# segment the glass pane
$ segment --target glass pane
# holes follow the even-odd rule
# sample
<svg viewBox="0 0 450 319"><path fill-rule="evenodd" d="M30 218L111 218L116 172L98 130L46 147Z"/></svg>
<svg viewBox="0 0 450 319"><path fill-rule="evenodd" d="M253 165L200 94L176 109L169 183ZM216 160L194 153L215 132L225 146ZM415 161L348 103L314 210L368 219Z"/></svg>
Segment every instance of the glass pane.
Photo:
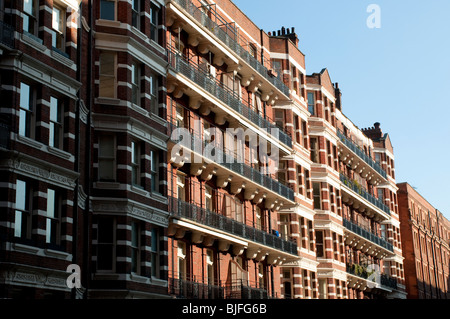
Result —
<svg viewBox="0 0 450 319"><path fill-rule="evenodd" d="M112 244L106 245L103 244L98 246L97 255L97 268L100 270L112 270L113 266L113 246Z"/></svg>
<svg viewBox="0 0 450 319"><path fill-rule="evenodd" d="M34 1L36 0L24 0L24 12L25 12L31 15L35 15L35 10Z"/></svg>
<svg viewBox="0 0 450 319"><path fill-rule="evenodd" d="M22 235L22 217L23 213L20 211L16 211L15 213L14 236L17 237L21 237Z"/></svg>
<svg viewBox="0 0 450 319"><path fill-rule="evenodd" d="M100 160L99 163L99 179L101 180L108 181L112 181L115 179L114 176L114 161L110 160Z"/></svg>
<svg viewBox="0 0 450 319"><path fill-rule="evenodd" d="M15 206L16 204L16 209L22 210L26 210L27 209L26 196L26 182L19 180L17 180L16 183L16 201Z"/></svg>
<svg viewBox="0 0 450 319"><path fill-rule="evenodd" d="M55 217L55 199L56 201L55 195L55 191L51 189L48 189L47 194L47 216L53 218Z"/></svg>
<svg viewBox="0 0 450 319"><path fill-rule="evenodd" d="M30 90L30 86L24 83L21 83L20 92L20 106L22 109L31 110L30 107L30 97L31 99Z"/></svg>
<svg viewBox="0 0 450 319"><path fill-rule="evenodd" d="M101 243L113 243L113 235L114 231L113 226L113 219L111 218L100 218L98 222L98 242Z"/></svg>
<svg viewBox="0 0 450 319"><path fill-rule="evenodd" d="M132 241L131 245L134 247L138 247L139 243L139 228L137 223L132 223Z"/></svg>
<svg viewBox="0 0 450 319"><path fill-rule="evenodd" d="M158 252L158 243L159 239L158 234L158 230L156 229L152 229L151 234L151 250L154 252Z"/></svg>
<svg viewBox="0 0 450 319"><path fill-rule="evenodd" d="M60 120L58 116L60 113L58 103L58 99L51 97L50 102L50 121L57 122L61 121Z"/></svg>
<svg viewBox="0 0 450 319"><path fill-rule="evenodd" d="M114 158L115 156L114 137L112 136L101 136L99 139L99 156L102 157L107 157Z"/></svg>
<svg viewBox="0 0 450 319"><path fill-rule="evenodd" d="M55 7L53 7L52 24L52 28L55 30L62 32L62 14L60 9Z"/></svg>
<svg viewBox="0 0 450 319"><path fill-rule="evenodd" d="M101 2L101 6L100 8L101 14L100 18L102 19L111 20L115 20L115 1L106 0L102 0Z"/></svg>
<svg viewBox="0 0 450 319"><path fill-rule="evenodd" d="M114 54L106 53L102 53L100 56L100 74L105 75L114 76L115 72L114 68L115 56Z"/></svg>
<svg viewBox="0 0 450 319"><path fill-rule="evenodd" d="M27 32L32 33L32 30L30 30L30 17L27 15L23 15L23 30Z"/></svg>

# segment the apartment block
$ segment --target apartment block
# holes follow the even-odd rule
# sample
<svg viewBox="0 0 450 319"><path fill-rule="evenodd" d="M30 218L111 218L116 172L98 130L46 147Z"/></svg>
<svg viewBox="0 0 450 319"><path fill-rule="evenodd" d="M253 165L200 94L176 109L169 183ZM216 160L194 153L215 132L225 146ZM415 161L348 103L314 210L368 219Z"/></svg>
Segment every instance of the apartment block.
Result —
<svg viewBox="0 0 450 319"><path fill-rule="evenodd" d="M398 193L400 220L403 250L406 284L406 289L408 293L408 298L415 299L450 299L449 288L449 253L450 223L439 210L435 208L412 186L408 183L402 183L398 185Z"/></svg>
<svg viewBox="0 0 450 319"><path fill-rule="evenodd" d="M328 68L310 74L295 27L266 32L254 24L232 1L176 0L45 0L0 1L0 93L3 102L0 113L0 298L51 298L119 299L134 298L245 299L405 299L412 283L408 274L417 272L404 264L411 254L403 227L412 223L401 216L403 204L397 196L403 185L396 185L394 152L389 134L383 133L380 124L361 129L342 112L345 106L338 83L332 81ZM438 270L436 284L429 278L412 296L444 296L448 285L448 238L418 227L416 231L434 243L432 255L441 252L439 259L418 259L418 264ZM71 273L68 267L79 271L80 284L74 288L65 281ZM441 214L433 211L434 220L448 232ZM413 192L414 201L423 202Z"/></svg>

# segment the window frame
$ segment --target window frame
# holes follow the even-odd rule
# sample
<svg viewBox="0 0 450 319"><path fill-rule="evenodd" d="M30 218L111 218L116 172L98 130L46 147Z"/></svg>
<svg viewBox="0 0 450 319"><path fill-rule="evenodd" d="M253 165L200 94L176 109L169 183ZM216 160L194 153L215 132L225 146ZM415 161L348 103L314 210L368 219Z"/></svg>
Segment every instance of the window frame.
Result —
<svg viewBox="0 0 450 319"><path fill-rule="evenodd" d="M63 149L64 133L64 102L60 97L50 96L50 106L49 129L49 146L60 149ZM57 107L56 115L56 119L52 119L52 115L53 101L56 100L56 109ZM55 136L56 131L59 131L58 136ZM55 130L55 127L58 127L58 130ZM59 116L59 122L57 121Z"/></svg>
<svg viewBox="0 0 450 319"><path fill-rule="evenodd" d="M131 165L132 169L131 180L131 184L136 187L142 187L141 172L142 167L141 162L141 142L137 140L132 140L131 143Z"/></svg>
<svg viewBox="0 0 450 319"><path fill-rule="evenodd" d="M116 137L115 135L101 134L98 138L98 172L97 177L98 181L103 182L116 182L117 178L117 144ZM106 179L101 177L101 162L104 161L111 161L112 163L112 179ZM101 140L102 138L110 138L112 139L113 149L113 156L103 155L101 151L103 142L102 144Z"/></svg>
<svg viewBox="0 0 450 319"><path fill-rule="evenodd" d="M28 180L18 178L16 181L15 209L14 236L16 238L27 239L31 239L32 226L32 222L33 196L33 189L31 184ZM19 201L18 195L18 182L24 183L24 192ZM18 229L18 220L20 220L20 229ZM23 203L23 207L18 207L18 204L20 204ZM17 216L20 214L20 217ZM20 232L20 234L17 233Z"/></svg>
<svg viewBox="0 0 450 319"><path fill-rule="evenodd" d="M19 111L19 124L18 135L26 137L33 139L35 138L35 120L36 98L36 94L35 90L33 86L25 82L21 82L20 85ZM28 86L28 95L27 108L22 104L23 98L24 86ZM23 123L25 126L24 132L22 135L22 127ZM24 113L25 117L22 116ZM24 122L22 120L24 117Z"/></svg>
<svg viewBox="0 0 450 319"><path fill-rule="evenodd" d="M134 61L131 66L131 79L130 84L131 82L132 91L131 102L137 106L141 106L141 65L138 61Z"/></svg>
<svg viewBox="0 0 450 319"><path fill-rule="evenodd" d="M25 1L23 1L23 23L22 30L27 33L32 35L38 37L39 21L39 7L38 0L29 0L33 2L32 3L31 8L32 8L32 12L28 12L26 9L25 5ZM25 27L26 22L24 21L28 21L27 23L27 27ZM30 28L31 24L32 26L30 30Z"/></svg>
<svg viewBox="0 0 450 319"><path fill-rule="evenodd" d="M159 99L158 95L159 89L159 77L155 72L151 72L149 77L150 83L149 96L150 94L150 109L151 113L152 113L159 116Z"/></svg>
<svg viewBox="0 0 450 319"><path fill-rule="evenodd" d="M160 20L159 15L161 8L151 1L150 4L150 13L149 11L150 19L150 31L149 38L153 41L157 43L159 43L159 22Z"/></svg>
<svg viewBox="0 0 450 319"><path fill-rule="evenodd" d="M160 189L160 184L159 186L160 180L159 167L160 163L159 158L159 152L155 150L151 150L150 153L150 165L151 185L151 192L161 194Z"/></svg>
<svg viewBox="0 0 450 319"><path fill-rule="evenodd" d="M311 116L315 116L316 115L315 108L316 104L315 97L315 92L308 92L307 94L308 106L308 110L310 114L311 112ZM312 99L310 99L310 96L312 96Z"/></svg>
<svg viewBox="0 0 450 319"><path fill-rule="evenodd" d="M117 99L117 54L112 52L106 51L102 51L99 56L99 91L98 96L101 98L108 98ZM103 65L105 61L102 61L102 56L103 58L108 55L113 57L112 65L113 63L112 70L112 74L104 73ZM104 84L106 79L113 80L112 94L103 94L108 87L102 87L102 82L104 86Z"/></svg>
<svg viewBox="0 0 450 319"><path fill-rule="evenodd" d="M46 222L46 243L48 244L59 245L61 242L61 224L62 204L62 200L60 192L56 189L52 188L47 188L47 199ZM52 216L48 216L50 211L53 207L53 212ZM52 197L49 193L53 193ZM50 198L52 198L52 202L50 202Z"/></svg>
<svg viewBox="0 0 450 319"><path fill-rule="evenodd" d="M63 8L62 6L57 4L53 4L52 13L52 47L53 47L64 52L65 52L66 27L66 16L67 8ZM59 11L60 13L59 20L59 24L60 30L56 29L55 28L55 21L54 19L55 9ZM58 42L58 38L60 42L59 44Z"/></svg>
<svg viewBox="0 0 450 319"><path fill-rule="evenodd" d="M116 245L117 233L116 235L117 225L115 217L103 216L99 216L97 223L97 241L96 250L97 248L96 255L96 272L101 273L114 273L116 270ZM99 251L102 246L106 246L110 244L111 254L111 269L103 269L99 268ZM111 242L103 242L100 235L100 231L104 231L101 226L101 221L106 221L104 220L108 220L108 222L111 222L111 229L108 231L111 231Z"/></svg>
<svg viewBox="0 0 450 319"><path fill-rule="evenodd" d="M115 0L101 0L99 6L99 12L100 10L99 18L103 20L114 21L118 20L117 19L117 1ZM114 8L114 15L113 19L109 18L106 18L106 16L103 16L104 11L105 10L101 7L105 4L109 2L110 4L112 1Z"/></svg>
<svg viewBox="0 0 450 319"><path fill-rule="evenodd" d="M151 260L151 276L154 278L161 278L160 254L161 247L160 240L160 229L156 227L155 227L151 229L151 244L150 248Z"/></svg>
<svg viewBox="0 0 450 319"><path fill-rule="evenodd" d="M131 225L131 240L130 244L131 252L131 273L133 274L140 275L141 273L141 232L142 230L141 223L137 221L133 221Z"/></svg>

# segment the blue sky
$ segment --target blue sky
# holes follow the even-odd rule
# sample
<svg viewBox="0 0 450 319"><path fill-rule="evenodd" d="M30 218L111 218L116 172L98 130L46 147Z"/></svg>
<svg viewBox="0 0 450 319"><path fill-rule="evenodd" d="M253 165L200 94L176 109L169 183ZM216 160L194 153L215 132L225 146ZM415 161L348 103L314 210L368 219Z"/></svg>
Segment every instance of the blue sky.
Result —
<svg viewBox="0 0 450 319"><path fill-rule="evenodd" d="M306 69L308 75L328 67L333 82L338 82L343 94L343 112L360 128L372 127L375 122L380 122L383 132L388 133L394 146L397 182L408 182L435 207L450 220L450 195L445 186L450 179L449 161L450 157L450 103L447 95L450 91L450 0L411 1L403 0L313 0L232 0L260 28L267 32L278 30L283 26L287 28L295 27L300 40L300 49L306 56ZM366 22L369 15L366 8L371 4L377 4L381 10L381 29L368 29Z"/></svg>

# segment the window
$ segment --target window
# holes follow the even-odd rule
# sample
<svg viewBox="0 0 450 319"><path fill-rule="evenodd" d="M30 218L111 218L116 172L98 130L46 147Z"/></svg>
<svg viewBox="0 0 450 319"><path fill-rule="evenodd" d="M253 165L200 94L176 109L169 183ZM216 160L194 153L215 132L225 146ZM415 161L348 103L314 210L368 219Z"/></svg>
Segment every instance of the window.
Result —
<svg viewBox="0 0 450 319"><path fill-rule="evenodd" d="M257 288L263 288L263 290L266 286L266 277L264 264L260 263L259 263L258 267L258 271L259 287Z"/></svg>
<svg viewBox="0 0 450 319"><path fill-rule="evenodd" d="M280 227L281 237L285 240L289 240L290 234L290 226L289 215L285 214L284 214L280 216Z"/></svg>
<svg viewBox="0 0 450 319"><path fill-rule="evenodd" d="M309 245L309 249L310 251L314 251L314 230L313 223L312 221L308 221L308 227Z"/></svg>
<svg viewBox="0 0 450 319"><path fill-rule="evenodd" d="M156 5L152 3L150 9L150 39L158 43L158 36L159 14L159 10L160 10Z"/></svg>
<svg viewBox="0 0 450 319"><path fill-rule="evenodd" d="M100 217L98 221L97 228L97 271L114 271L115 259L115 222L113 218L107 217Z"/></svg>
<svg viewBox="0 0 450 319"><path fill-rule="evenodd" d="M65 51L65 30L66 10L63 9L57 6L53 6L52 21L52 46L62 51Z"/></svg>
<svg viewBox="0 0 450 319"><path fill-rule="evenodd" d="M314 209L322 209L321 200L321 194L320 183L313 183L313 193L314 205Z"/></svg>
<svg viewBox="0 0 450 319"><path fill-rule="evenodd" d="M384 202L384 190L382 188L378 188L377 191L378 199Z"/></svg>
<svg viewBox="0 0 450 319"><path fill-rule="evenodd" d="M187 267L186 268L187 262L187 255L186 244L183 242L178 242L177 254L178 262L178 267L179 279L186 279Z"/></svg>
<svg viewBox="0 0 450 319"><path fill-rule="evenodd" d="M38 19L37 21L38 14L37 16L38 9L37 4L38 6L38 0L24 0L24 4L23 8L24 12L23 19L23 31L27 32L35 36L39 35L38 34Z"/></svg>
<svg viewBox="0 0 450 319"><path fill-rule="evenodd" d="M108 53L104 52L100 54L100 63L99 86L99 97L114 98L116 97L116 66L115 68L116 60L116 55L113 53Z"/></svg>
<svg viewBox="0 0 450 319"><path fill-rule="evenodd" d="M328 299L328 295L327 280L325 279L319 279L319 299Z"/></svg>
<svg viewBox="0 0 450 319"><path fill-rule="evenodd" d="M132 185L137 186L141 186L141 160L140 143L132 140L131 145L131 155L132 177Z"/></svg>
<svg viewBox="0 0 450 319"><path fill-rule="evenodd" d="M215 272L214 267L215 269L214 262L214 252L208 248L206 256L207 268L207 284L210 285L214 285L215 281Z"/></svg>
<svg viewBox="0 0 450 319"><path fill-rule="evenodd" d="M140 106L140 95L141 91L140 86L140 68L138 63L134 62L133 64L132 62L131 72L131 76L132 96L131 101L136 105Z"/></svg>
<svg viewBox="0 0 450 319"><path fill-rule="evenodd" d="M315 163L320 163L319 154L319 150L318 139L316 138L312 138L310 139L311 151L311 160Z"/></svg>
<svg viewBox="0 0 450 319"><path fill-rule="evenodd" d="M158 228L152 228L151 233L151 249L150 247L151 255L151 273L152 277L159 278L160 278L160 261L159 257L160 251L160 233Z"/></svg>
<svg viewBox="0 0 450 319"><path fill-rule="evenodd" d="M50 101L50 116L49 139L49 146L50 146L62 149L63 147L63 124L64 108L61 100L51 96Z"/></svg>
<svg viewBox="0 0 450 319"><path fill-rule="evenodd" d="M154 74L150 74L150 88L151 108L151 112L157 115L159 114L159 109L158 92L159 84L158 77Z"/></svg>
<svg viewBox="0 0 450 319"><path fill-rule="evenodd" d="M132 253L131 260L131 272L136 274L140 274L140 262L141 258L140 239L141 228L139 223L137 222L133 222L132 225L131 233L132 231L131 238L131 249Z"/></svg>
<svg viewBox="0 0 450 319"><path fill-rule="evenodd" d="M214 210L213 194L213 190L210 186L206 185L205 188L205 207L208 211L213 212Z"/></svg>
<svg viewBox="0 0 450 319"><path fill-rule="evenodd" d="M52 189L48 189L47 194L47 209L46 232L46 243L59 244L60 240L60 222L61 204L61 200L57 191Z"/></svg>
<svg viewBox="0 0 450 319"><path fill-rule="evenodd" d="M115 5L116 1L114 0L101 0L100 3L100 19L111 20L115 20Z"/></svg>
<svg viewBox="0 0 450 319"><path fill-rule="evenodd" d="M159 188L159 163L158 154L160 154L156 151L150 151L151 165L150 163L151 179L151 191L153 192L160 193Z"/></svg>
<svg viewBox="0 0 450 319"><path fill-rule="evenodd" d="M303 180L302 167L299 165L297 165L297 180L298 194L303 195L304 195L304 187Z"/></svg>
<svg viewBox="0 0 450 319"><path fill-rule="evenodd" d="M323 231L321 231L317 230L316 232L315 230L316 248L316 256L319 257L325 257L324 252L324 244Z"/></svg>
<svg viewBox="0 0 450 319"><path fill-rule="evenodd" d="M98 177L99 181L107 181L114 182L116 173L116 144L115 137L110 135L99 135L98 166Z"/></svg>
<svg viewBox="0 0 450 319"><path fill-rule="evenodd" d="M178 195L178 199L182 201L186 201L186 180L185 176L179 173L177 175L177 181Z"/></svg>
<svg viewBox="0 0 450 319"><path fill-rule="evenodd" d="M133 26L138 29L140 29L140 4L141 0L132 0L132 26Z"/></svg>
<svg viewBox="0 0 450 319"><path fill-rule="evenodd" d="M284 128L285 124L284 126L285 119L284 121L284 111L280 109L275 109L275 121L276 125L280 128Z"/></svg>
<svg viewBox="0 0 450 319"><path fill-rule="evenodd" d="M30 86L24 83L21 83L20 90L20 104L19 127L19 135L28 137L33 138L34 136L34 104L35 106L34 99L34 92Z"/></svg>
<svg viewBox="0 0 450 319"><path fill-rule="evenodd" d="M31 222L32 200L32 191L29 184L25 181L21 180L17 180L16 183L15 215L14 232L14 237L25 238L31 238Z"/></svg>
<svg viewBox="0 0 450 319"><path fill-rule="evenodd" d="M312 92L308 92L307 99L308 97L308 111L312 114L310 115L315 115L315 94Z"/></svg>

